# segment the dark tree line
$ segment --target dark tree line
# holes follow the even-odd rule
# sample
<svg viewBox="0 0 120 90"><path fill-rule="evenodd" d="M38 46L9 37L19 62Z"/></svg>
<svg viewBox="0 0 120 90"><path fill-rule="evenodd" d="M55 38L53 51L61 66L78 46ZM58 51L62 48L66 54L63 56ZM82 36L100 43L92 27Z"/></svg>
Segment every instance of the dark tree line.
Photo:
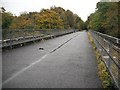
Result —
<svg viewBox="0 0 120 90"><path fill-rule="evenodd" d="M120 30L119 26L120 22L120 13L119 15L120 9L120 2L98 2L96 6L97 6L96 9L95 13L93 13L89 16L87 21L86 22L87 27L88 29L92 29L106 34L120 38Z"/></svg>

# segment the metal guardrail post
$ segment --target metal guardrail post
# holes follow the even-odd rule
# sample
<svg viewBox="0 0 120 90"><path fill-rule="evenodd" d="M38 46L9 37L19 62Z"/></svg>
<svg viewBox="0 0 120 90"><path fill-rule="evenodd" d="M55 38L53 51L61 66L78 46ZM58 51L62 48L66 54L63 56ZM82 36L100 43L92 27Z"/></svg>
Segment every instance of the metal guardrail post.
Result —
<svg viewBox="0 0 120 90"><path fill-rule="evenodd" d="M10 47L12 50L12 31L10 31Z"/></svg>
<svg viewBox="0 0 120 90"><path fill-rule="evenodd" d="M111 58L109 56L108 64L108 68L111 73L110 65L111 67ZM111 55L111 43L109 41L109 46L107 52L108 50L109 55Z"/></svg>
<svg viewBox="0 0 120 90"><path fill-rule="evenodd" d="M35 29L32 30L28 29L30 30L21 29L23 30L17 29L19 30L5 30L5 33L3 33L4 35L4 40L2 41L4 46L1 47L6 47L10 46L12 48L13 45L22 44L22 43L31 42L33 39L33 41L37 40L44 38L49 38L62 35L68 34L74 32L75 30L70 29L72 30L59 30L55 29L45 30L33 30ZM42 34L42 38L41 37Z"/></svg>
<svg viewBox="0 0 120 90"><path fill-rule="evenodd" d="M24 30L23 31L23 40L25 40L26 32L28 31Z"/></svg>
<svg viewBox="0 0 120 90"><path fill-rule="evenodd" d="M117 84L119 85L117 85L120 90L120 69L118 69L118 80Z"/></svg>

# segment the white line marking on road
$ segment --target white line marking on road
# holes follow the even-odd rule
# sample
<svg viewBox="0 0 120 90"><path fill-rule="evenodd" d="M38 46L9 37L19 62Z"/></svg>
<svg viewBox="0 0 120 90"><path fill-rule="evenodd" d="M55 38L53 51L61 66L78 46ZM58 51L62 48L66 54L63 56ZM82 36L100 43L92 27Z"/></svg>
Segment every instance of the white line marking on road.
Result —
<svg viewBox="0 0 120 90"><path fill-rule="evenodd" d="M8 79L1 84L0 83L0 87L8 82L14 78L28 69L34 65L38 63L45 58L46 58L47 54L43 56L38 60L32 63L28 66L24 68L18 72Z"/></svg>

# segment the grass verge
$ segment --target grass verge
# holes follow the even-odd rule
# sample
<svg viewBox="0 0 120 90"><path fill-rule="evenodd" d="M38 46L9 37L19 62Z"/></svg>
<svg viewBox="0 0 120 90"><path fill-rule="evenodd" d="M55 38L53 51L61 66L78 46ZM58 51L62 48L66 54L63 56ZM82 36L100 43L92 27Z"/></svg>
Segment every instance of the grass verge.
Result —
<svg viewBox="0 0 120 90"><path fill-rule="evenodd" d="M98 50L97 49L97 48L90 33L88 32L87 31L89 41L95 53L98 65L98 75L101 81L103 88L108 88L108 89L112 88L113 85L109 74L105 65Z"/></svg>

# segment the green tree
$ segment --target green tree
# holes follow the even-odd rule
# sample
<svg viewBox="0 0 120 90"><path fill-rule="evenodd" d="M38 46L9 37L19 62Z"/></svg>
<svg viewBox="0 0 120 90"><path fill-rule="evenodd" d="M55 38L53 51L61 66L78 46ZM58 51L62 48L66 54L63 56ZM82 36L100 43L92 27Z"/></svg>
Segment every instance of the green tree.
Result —
<svg viewBox="0 0 120 90"><path fill-rule="evenodd" d="M114 36L120 38L120 31L118 26L119 22L120 15L118 14L119 6L118 7L119 3L120 2L98 2L97 5L96 12L90 15L87 21L87 26L88 28L96 30L100 32Z"/></svg>
<svg viewBox="0 0 120 90"><path fill-rule="evenodd" d="M2 15L2 28L4 29L8 29L13 19L13 15L9 12L3 12Z"/></svg>

